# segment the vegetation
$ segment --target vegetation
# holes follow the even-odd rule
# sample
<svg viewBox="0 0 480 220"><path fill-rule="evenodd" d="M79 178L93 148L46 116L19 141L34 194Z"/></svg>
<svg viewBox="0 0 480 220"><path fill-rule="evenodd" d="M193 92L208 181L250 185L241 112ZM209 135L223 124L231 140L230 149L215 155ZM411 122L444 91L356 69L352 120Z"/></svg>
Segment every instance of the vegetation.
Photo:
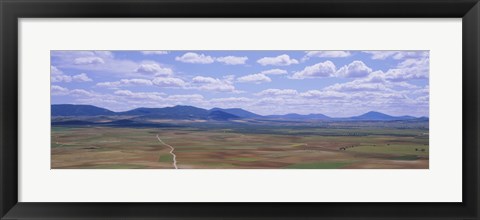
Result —
<svg viewBox="0 0 480 220"><path fill-rule="evenodd" d="M415 169L425 169L429 167L429 154L428 123L414 122L409 123L401 122L307 122L302 123L262 121L263 120L236 122L229 122L163 120L150 122L154 124L169 125L156 127L142 126L137 127L76 125L52 125L52 158L51 165L53 169L75 168L80 169L131 169L135 168L148 169L173 169L173 156L170 152L170 148L157 139L157 135L165 143L174 147L178 166L182 169L284 169L400 169L404 168Z"/></svg>

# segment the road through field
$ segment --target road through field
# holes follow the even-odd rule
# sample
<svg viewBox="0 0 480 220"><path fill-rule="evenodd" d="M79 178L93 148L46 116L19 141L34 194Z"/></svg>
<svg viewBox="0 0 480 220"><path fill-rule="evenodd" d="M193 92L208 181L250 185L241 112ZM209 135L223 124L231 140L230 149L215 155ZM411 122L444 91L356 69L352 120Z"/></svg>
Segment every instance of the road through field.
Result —
<svg viewBox="0 0 480 220"><path fill-rule="evenodd" d="M173 153L175 149L170 145L169 145L164 142L159 138L158 133L156 136L160 143L171 148L171 151L169 152L173 157L173 165L175 169L179 169L178 168L176 164L177 164L176 158L176 155Z"/></svg>

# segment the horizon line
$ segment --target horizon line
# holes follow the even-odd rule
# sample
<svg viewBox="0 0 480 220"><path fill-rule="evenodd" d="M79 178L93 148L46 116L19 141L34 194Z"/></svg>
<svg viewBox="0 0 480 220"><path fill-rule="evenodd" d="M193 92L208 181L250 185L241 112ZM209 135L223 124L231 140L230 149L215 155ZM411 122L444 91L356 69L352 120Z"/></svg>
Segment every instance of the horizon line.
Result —
<svg viewBox="0 0 480 220"><path fill-rule="evenodd" d="M422 116L400 115L399 116L391 115L382 112L376 111L371 110L361 114L357 115L342 117L332 117L328 115L321 113L316 113L302 114L296 113L276 114L266 115L258 114L249 110L246 110L242 108L225 108L215 107L208 109L198 107L190 105L178 105L162 107L139 107L128 110L122 111L114 111L104 107L100 107L95 105L85 104L50 104L51 106L56 105L66 105L87 106L91 106L99 108L102 108L115 113L119 113L126 112L141 108L152 109L170 108L180 106L184 106L197 108L207 110L211 110L215 108L224 109L239 109L250 112L251 113L262 116L271 116L276 115L280 116L292 114L303 115L301 116L320 114L333 119L347 118L360 116L371 112L381 113L382 114L394 117L404 117L406 116L418 118L430 118L427 116Z"/></svg>

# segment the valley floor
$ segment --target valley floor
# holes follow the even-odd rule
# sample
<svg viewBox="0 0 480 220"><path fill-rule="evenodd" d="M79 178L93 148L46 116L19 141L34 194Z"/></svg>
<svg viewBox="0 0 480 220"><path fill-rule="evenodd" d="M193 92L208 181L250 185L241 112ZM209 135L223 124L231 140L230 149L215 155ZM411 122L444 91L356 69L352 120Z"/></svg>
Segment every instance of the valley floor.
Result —
<svg viewBox="0 0 480 220"><path fill-rule="evenodd" d="M409 128L405 129L391 128L359 128L353 127L349 129L315 128L273 128L260 130L248 129L241 130L224 128L206 129L192 127L160 128L137 128L86 126L69 127L65 126L52 126L51 169L129 169L135 168L154 169L175 169L175 165L180 169L429 169L429 161L428 130ZM176 155L176 164L172 158Z"/></svg>

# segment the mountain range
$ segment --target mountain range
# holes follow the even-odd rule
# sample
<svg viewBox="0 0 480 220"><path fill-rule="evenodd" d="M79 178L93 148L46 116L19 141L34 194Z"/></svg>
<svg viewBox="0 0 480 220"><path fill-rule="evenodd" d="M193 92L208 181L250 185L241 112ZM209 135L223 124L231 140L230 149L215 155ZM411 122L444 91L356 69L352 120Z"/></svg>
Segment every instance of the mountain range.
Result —
<svg viewBox="0 0 480 220"><path fill-rule="evenodd" d="M192 106L185 106L179 105L171 107L157 108L137 108L132 110L121 112L115 112L107 109L89 105L56 104L51 106L51 114L53 117L66 116L74 117L75 116L134 116L141 119L198 119L223 121L239 119L262 119L273 120L277 119L286 120L324 120L333 121L337 120L346 121L388 121L411 120L428 120L428 117L398 116L392 116L379 112L371 111L361 115L351 117L337 118L330 117L322 114L312 114L304 115L293 113L281 115L268 115L264 116L253 113L240 108L230 108L226 109L220 108L205 109Z"/></svg>

